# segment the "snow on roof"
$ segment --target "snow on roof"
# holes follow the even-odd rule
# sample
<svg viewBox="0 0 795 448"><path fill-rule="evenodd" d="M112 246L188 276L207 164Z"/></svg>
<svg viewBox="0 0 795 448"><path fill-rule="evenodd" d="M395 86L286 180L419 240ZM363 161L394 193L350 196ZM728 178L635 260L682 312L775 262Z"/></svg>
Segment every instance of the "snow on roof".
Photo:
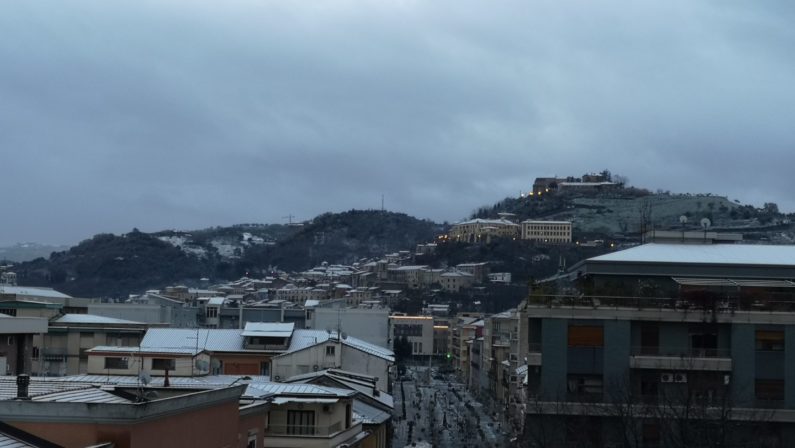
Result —
<svg viewBox="0 0 795 448"><path fill-rule="evenodd" d="M152 351L170 348L194 349L214 351L226 351L233 352L244 351L244 339L240 329L192 329L170 328L149 328L141 343L141 349Z"/></svg>
<svg viewBox="0 0 795 448"><path fill-rule="evenodd" d="M61 293L50 288L20 286L0 285L0 294L12 294L20 296L26 296L48 298L59 298L63 299L67 298L71 298L71 296Z"/></svg>
<svg viewBox="0 0 795 448"><path fill-rule="evenodd" d="M450 271L440 274L440 277L473 277L472 274L466 273L467 272L455 271Z"/></svg>
<svg viewBox="0 0 795 448"><path fill-rule="evenodd" d="M759 245L737 244L670 244L650 243L639 246L589 259L588 262L631 262L664 263L713 264L756 265L783 266L795 266L795 245Z"/></svg>
<svg viewBox="0 0 795 448"><path fill-rule="evenodd" d="M222 306L224 303L226 299L225 297L215 296L217 297L209 297L207 300L207 305L218 306Z"/></svg>
<svg viewBox="0 0 795 448"><path fill-rule="evenodd" d="M257 398L276 395L295 395L328 396L340 398L346 398L355 395L356 391L330 387L299 383L295 384L269 382L271 383L249 383L246 392L242 395L245 397L257 397Z"/></svg>
<svg viewBox="0 0 795 448"><path fill-rule="evenodd" d="M512 222L505 219L483 219L477 218L474 219L457 223L454 225L476 224L495 225L499 225L518 226L518 224Z"/></svg>
<svg viewBox="0 0 795 448"><path fill-rule="evenodd" d="M358 415L364 424L380 424L390 419L391 418L391 414L354 398L352 407L354 412Z"/></svg>
<svg viewBox="0 0 795 448"><path fill-rule="evenodd" d="M143 325L143 323L139 322L102 316L89 314L66 314L53 320L54 323L75 324L136 324Z"/></svg>
<svg viewBox="0 0 795 448"><path fill-rule="evenodd" d="M31 401L52 402L64 402L87 403L132 403L132 401L115 394L109 392L90 385L82 389L56 392L33 397Z"/></svg>
<svg viewBox="0 0 795 448"><path fill-rule="evenodd" d="M166 354L180 354L195 355L203 351L200 347L198 350L194 347L168 347L152 348L134 347L112 346L97 346L85 351L92 353L121 353L130 355L159 353Z"/></svg>
<svg viewBox="0 0 795 448"><path fill-rule="evenodd" d="M572 224L572 221L565 221L557 220L559 221L549 220L526 220L521 222L523 223L521 224L548 224L565 225Z"/></svg>
<svg viewBox="0 0 795 448"><path fill-rule="evenodd" d="M295 324L293 323L258 322L247 322L244 331L242 332L242 336L247 337L272 337L287 338L291 336L293 332Z"/></svg>
<svg viewBox="0 0 795 448"><path fill-rule="evenodd" d="M305 302L304 306L307 308L311 307L315 307L319 305L320 303L320 301L316 299L307 299Z"/></svg>
<svg viewBox="0 0 795 448"><path fill-rule="evenodd" d="M406 266L401 266L393 269L393 270L398 271L405 271L420 270L428 267L426 266L428 265L410 265Z"/></svg>
<svg viewBox="0 0 795 448"><path fill-rule="evenodd" d="M337 335L336 331L328 332L324 330L302 329L296 329L291 339L289 348L283 353L276 356L283 356L301 350L332 340L337 341ZM359 350L372 355L394 362L394 354L391 350L364 341L354 337L349 336L342 339L342 344Z"/></svg>

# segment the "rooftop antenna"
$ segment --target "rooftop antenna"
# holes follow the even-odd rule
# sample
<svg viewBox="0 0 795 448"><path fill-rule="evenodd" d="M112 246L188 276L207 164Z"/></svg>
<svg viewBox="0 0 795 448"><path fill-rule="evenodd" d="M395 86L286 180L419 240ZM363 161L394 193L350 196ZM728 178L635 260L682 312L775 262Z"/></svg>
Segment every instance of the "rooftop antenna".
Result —
<svg viewBox="0 0 795 448"><path fill-rule="evenodd" d="M288 214L288 215L282 217L282 219L287 219L288 221L288 225L292 226L291 225L293 224L292 220L296 217L292 214Z"/></svg>
<svg viewBox="0 0 795 448"><path fill-rule="evenodd" d="M704 241L706 244L707 238L707 231L711 225L711 220L705 217L701 219L700 224L704 231Z"/></svg>
<svg viewBox="0 0 795 448"><path fill-rule="evenodd" d="M685 227L688 220L687 216L683 215L682 214L679 218L679 221L682 227L682 242L684 242L685 236Z"/></svg>

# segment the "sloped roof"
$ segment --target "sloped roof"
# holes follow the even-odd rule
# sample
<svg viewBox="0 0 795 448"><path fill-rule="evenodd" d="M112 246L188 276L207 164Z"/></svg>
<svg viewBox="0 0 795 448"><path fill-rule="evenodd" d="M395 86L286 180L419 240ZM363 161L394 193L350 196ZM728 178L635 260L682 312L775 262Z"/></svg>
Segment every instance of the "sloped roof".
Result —
<svg viewBox="0 0 795 448"><path fill-rule="evenodd" d="M82 389L51 393L34 397L33 396L32 401L53 402L68 402L91 403L131 403L132 401L96 387L92 386L88 386Z"/></svg>
<svg viewBox="0 0 795 448"><path fill-rule="evenodd" d="M133 321L108 317L89 314L64 314L64 315L53 320L54 323L73 324L103 324L108 325L119 324L136 325L134 324L145 325L141 322Z"/></svg>
<svg viewBox="0 0 795 448"><path fill-rule="evenodd" d="M358 415L360 420L365 424L380 424L390 419L391 418L391 414L368 404L364 403L363 401L354 399L352 408L354 413Z"/></svg>
<svg viewBox="0 0 795 448"><path fill-rule="evenodd" d="M320 344L324 343L330 340L337 341L337 335L336 331L328 332L324 330L302 329L296 329L293 333L288 349L283 353L277 356L282 356ZM394 353L387 348L378 346L364 341L354 337L349 336L341 341L343 345L354 348L369 354L394 362Z"/></svg>
<svg viewBox="0 0 795 448"><path fill-rule="evenodd" d="M242 336L247 337L276 337L287 338L291 336L293 332L295 324L293 323L261 322L247 322L244 331L242 332Z"/></svg>
<svg viewBox="0 0 795 448"><path fill-rule="evenodd" d="M21 286L1 285L0 288L0 293L5 294L13 294L21 296L26 296L48 298L61 298L59 299L71 298L71 296L64 294L50 288Z"/></svg>
<svg viewBox="0 0 795 448"><path fill-rule="evenodd" d="M355 391L311 384L259 383L249 383L246 391L243 396L257 398L278 395L299 395L328 396L340 398L346 398L355 395Z"/></svg>
<svg viewBox="0 0 795 448"><path fill-rule="evenodd" d="M170 328L149 328L141 343L141 349L146 350L155 350L172 348L215 351L226 352L244 351L244 338L239 329L192 329Z"/></svg>

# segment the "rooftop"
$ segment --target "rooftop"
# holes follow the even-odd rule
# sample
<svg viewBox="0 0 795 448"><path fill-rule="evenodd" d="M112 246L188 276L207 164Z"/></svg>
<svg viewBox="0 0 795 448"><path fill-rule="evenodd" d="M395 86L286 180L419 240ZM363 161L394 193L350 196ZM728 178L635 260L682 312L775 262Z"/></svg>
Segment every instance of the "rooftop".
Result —
<svg viewBox="0 0 795 448"><path fill-rule="evenodd" d="M59 299L71 298L71 296L64 294L50 288L20 286L0 285L0 294L13 294L21 296L41 297L50 298L61 298Z"/></svg>
<svg viewBox="0 0 795 448"><path fill-rule="evenodd" d="M143 323L139 322L102 316L87 314L65 314L51 321L54 323L69 324L97 324L112 325L116 324L133 325L144 325Z"/></svg>
<svg viewBox="0 0 795 448"><path fill-rule="evenodd" d="M245 337L268 337L289 338L293 333L295 323L255 322L247 322L244 331L240 334Z"/></svg>
<svg viewBox="0 0 795 448"><path fill-rule="evenodd" d="M141 349L151 351L166 349L194 349L223 352L227 351L232 352L244 350L244 339L240 329L191 329L169 328L150 328L146 333L141 343Z"/></svg>
<svg viewBox="0 0 795 448"><path fill-rule="evenodd" d="M795 245L759 245L737 244L672 244L650 243L628 249L595 257L587 260L590 263L612 262L647 263L708 264L737 265L790 266L795 266Z"/></svg>

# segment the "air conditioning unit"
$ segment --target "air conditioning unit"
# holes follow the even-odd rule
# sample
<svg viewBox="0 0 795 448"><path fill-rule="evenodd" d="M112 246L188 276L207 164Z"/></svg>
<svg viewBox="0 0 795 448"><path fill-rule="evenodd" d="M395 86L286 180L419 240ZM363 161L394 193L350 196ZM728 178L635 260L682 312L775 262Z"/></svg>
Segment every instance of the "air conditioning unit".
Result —
<svg viewBox="0 0 795 448"><path fill-rule="evenodd" d="M674 378L673 374L669 373L662 373L660 376L660 381L663 383L670 383L674 382Z"/></svg>
<svg viewBox="0 0 795 448"><path fill-rule="evenodd" d="M278 382L279 380L280 382L281 377L278 375L277 374L274 378L274 380Z"/></svg>
<svg viewBox="0 0 795 448"><path fill-rule="evenodd" d="M317 365L313 365L313 371L315 371L315 372L319 370L319 366Z"/></svg>
<svg viewBox="0 0 795 448"><path fill-rule="evenodd" d="M674 382L679 383L687 383L687 375L684 373L677 373L675 374L674 375Z"/></svg>

